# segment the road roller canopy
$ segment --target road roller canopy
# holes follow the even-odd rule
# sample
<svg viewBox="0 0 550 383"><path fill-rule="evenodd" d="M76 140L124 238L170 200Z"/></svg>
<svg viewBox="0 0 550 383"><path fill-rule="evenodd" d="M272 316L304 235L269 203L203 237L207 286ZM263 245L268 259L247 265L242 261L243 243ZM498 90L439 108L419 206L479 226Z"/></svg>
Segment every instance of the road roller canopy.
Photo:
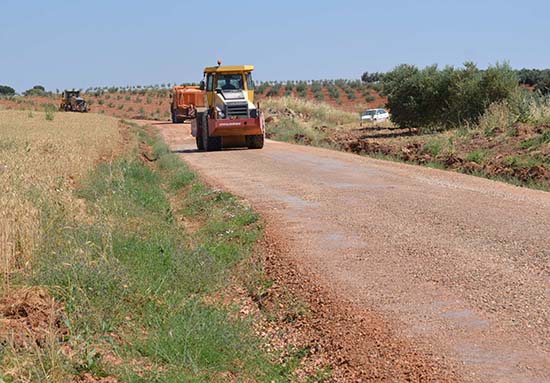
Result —
<svg viewBox="0 0 550 383"><path fill-rule="evenodd" d="M252 65L243 65L239 66L223 66L207 67L203 70L205 74L214 73L235 73L250 72L254 70L254 66Z"/></svg>

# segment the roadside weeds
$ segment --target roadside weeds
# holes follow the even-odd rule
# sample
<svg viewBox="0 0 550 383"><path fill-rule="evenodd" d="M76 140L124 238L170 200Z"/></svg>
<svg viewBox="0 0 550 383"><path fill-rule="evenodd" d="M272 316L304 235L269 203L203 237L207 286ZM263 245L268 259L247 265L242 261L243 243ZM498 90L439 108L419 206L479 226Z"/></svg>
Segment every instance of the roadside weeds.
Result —
<svg viewBox="0 0 550 383"><path fill-rule="evenodd" d="M132 125L129 150L99 163L88 175L76 181L66 199L79 206L79 215L69 214L65 200L53 200L43 193L32 200L38 211L41 239L29 256L31 273L9 272L13 288L5 293L13 298L25 286L38 286L41 298L57 307L43 322L56 324L46 328L44 336L35 334L21 346L17 335L26 334L29 324L20 331L12 331L2 338L0 376L4 381L41 382L123 382L237 381L278 382L295 381L295 370L305 355L273 349L267 346L269 340L258 335L251 315L234 315L240 308L207 300L208 296L228 288L236 272L247 276L254 265L253 248L262 231L257 214L228 193L206 187L164 143L150 130ZM9 308L15 306L7 301L2 307L2 317L9 317ZM23 302L17 307L37 306ZM191 233L184 230L190 225L195 228Z"/></svg>

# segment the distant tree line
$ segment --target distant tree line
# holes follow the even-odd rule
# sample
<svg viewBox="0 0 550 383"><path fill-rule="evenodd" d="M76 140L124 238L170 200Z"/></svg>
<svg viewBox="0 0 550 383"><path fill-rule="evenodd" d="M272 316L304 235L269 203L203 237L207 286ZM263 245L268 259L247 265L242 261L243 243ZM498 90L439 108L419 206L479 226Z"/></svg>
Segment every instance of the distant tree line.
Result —
<svg viewBox="0 0 550 383"><path fill-rule="evenodd" d="M365 71L361 77L361 81L368 84L377 83L383 79L384 73L380 72L376 72L370 73Z"/></svg>
<svg viewBox="0 0 550 383"><path fill-rule="evenodd" d="M550 94L550 69L528 69L524 68L517 71L518 79L520 83L526 85L534 87L534 89L539 91L544 94Z"/></svg>
<svg viewBox="0 0 550 383"><path fill-rule="evenodd" d="M519 83L521 84L530 86L544 94L550 94L550 69L528 69L524 68L515 71ZM366 84L375 85L381 82L385 74L384 72L364 72L361 77L361 81Z"/></svg>
<svg viewBox="0 0 550 383"><path fill-rule="evenodd" d="M269 97L282 96L290 96L294 95L300 98L308 98L310 93L317 101L325 101L325 90L329 99L338 102L342 101L341 93L345 93L348 100L353 101L362 98L367 102L371 102L376 99L370 92L374 87L359 80L343 79L325 79L323 80L301 80L297 81L293 80L283 81L256 81L256 86L255 90L256 94Z"/></svg>

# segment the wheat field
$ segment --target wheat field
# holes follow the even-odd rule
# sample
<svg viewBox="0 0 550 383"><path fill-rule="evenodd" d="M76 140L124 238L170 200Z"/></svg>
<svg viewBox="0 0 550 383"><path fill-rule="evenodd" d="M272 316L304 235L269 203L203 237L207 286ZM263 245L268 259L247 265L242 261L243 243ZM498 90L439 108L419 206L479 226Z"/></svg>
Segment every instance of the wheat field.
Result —
<svg viewBox="0 0 550 383"><path fill-rule="evenodd" d="M46 201L70 208L69 215L79 215L80 205L73 192L75 182L89 171L98 160L109 161L116 153L122 139L119 132L117 119L100 115L90 114L54 113L52 119L42 112L14 111L0 111L0 259L2 290L10 289L10 276L15 272L31 272L33 250L43 239L40 230L40 208Z"/></svg>

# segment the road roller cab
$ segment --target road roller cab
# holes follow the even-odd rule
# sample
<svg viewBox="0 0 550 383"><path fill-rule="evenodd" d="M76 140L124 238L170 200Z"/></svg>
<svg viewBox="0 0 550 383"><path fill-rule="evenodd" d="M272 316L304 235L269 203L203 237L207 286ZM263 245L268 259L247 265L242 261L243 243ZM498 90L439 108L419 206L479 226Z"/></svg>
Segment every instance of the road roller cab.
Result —
<svg viewBox="0 0 550 383"><path fill-rule="evenodd" d="M263 147L265 134L263 117L259 106L254 104L254 86L252 75L254 67L250 65L234 66L223 66L219 65L214 67L207 67L204 71L204 78L201 84L201 89L205 91L206 97L206 105L204 109L197 111L197 117L192 124L192 134L196 137L197 147L201 150L211 151L229 147L245 147L258 149Z"/></svg>

